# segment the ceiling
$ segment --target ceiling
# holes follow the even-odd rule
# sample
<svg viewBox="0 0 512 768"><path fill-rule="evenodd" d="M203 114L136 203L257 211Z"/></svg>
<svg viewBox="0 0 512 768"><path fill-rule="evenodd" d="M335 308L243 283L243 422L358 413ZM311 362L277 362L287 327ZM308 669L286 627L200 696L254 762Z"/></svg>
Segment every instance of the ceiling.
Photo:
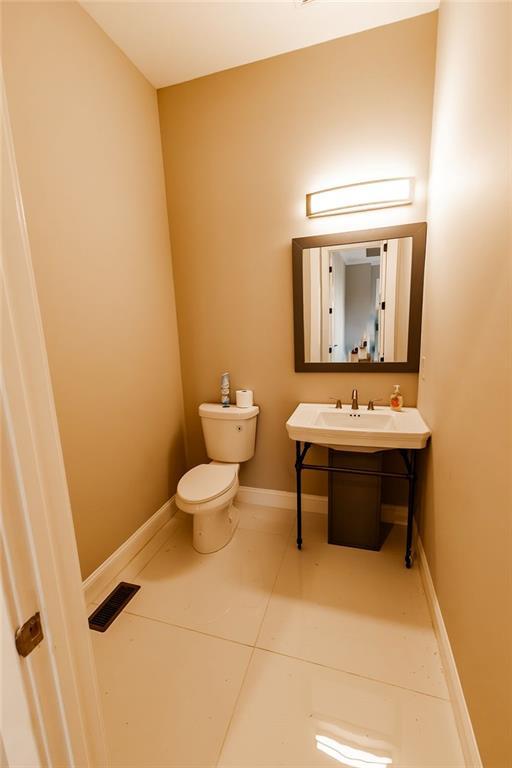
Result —
<svg viewBox="0 0 512 768"><path fill-rule="evenodd" d="M244 64L432 11L439 7L439 2L379 1L375 2L330 0L311 0L304 4L299 0L232 0L225 2L187 0L180 2L155 2L151 0L82 0L81 5L155 87L160 88Z"/></svg>

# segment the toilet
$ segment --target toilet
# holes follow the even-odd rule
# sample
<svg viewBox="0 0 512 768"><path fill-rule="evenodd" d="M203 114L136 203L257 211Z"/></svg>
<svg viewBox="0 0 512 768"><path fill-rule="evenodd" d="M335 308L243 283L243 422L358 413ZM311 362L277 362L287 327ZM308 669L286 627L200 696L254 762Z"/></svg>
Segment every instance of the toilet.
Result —
<svg viewBox="0 0 512 768"><path fill-rule="evenodd" d="M200 553L212 553L227 545L235 533L239 520L239 512L233 503L239 487L238 474L240 463L252 458L255 450L256 424L259 411L258 405L245 408L233 406L224 407L220 404L204 403L198 407L208 457L213 460L209 463L198 465L187 472L180 480L177 487L176 504L179 509L193 516L193 547Z"/></svg>

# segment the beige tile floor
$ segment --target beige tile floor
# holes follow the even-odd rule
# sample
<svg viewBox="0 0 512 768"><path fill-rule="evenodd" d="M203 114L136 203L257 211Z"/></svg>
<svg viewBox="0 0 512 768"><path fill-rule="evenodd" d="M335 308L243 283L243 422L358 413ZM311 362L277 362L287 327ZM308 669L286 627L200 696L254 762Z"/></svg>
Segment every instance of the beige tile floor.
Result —
<svg viewBox="0 0 512 768"><path fill-rule="evenodd" d="M118 577L140 583L141 589L105 634L92 633L112 762L117 768L209 768L353 766L357 768L432 768L464 767L463 760L436 643L417 567L408 572L402 567L405 530L396 526L379 553L333 546L326 543L326 515L305 514L303 552L295 550L293 512L240 504L241 524L229 546L212 555L199 555L191 547L191 518L180 514L174 519L168 539L144 568L137 559Z"/></svg>

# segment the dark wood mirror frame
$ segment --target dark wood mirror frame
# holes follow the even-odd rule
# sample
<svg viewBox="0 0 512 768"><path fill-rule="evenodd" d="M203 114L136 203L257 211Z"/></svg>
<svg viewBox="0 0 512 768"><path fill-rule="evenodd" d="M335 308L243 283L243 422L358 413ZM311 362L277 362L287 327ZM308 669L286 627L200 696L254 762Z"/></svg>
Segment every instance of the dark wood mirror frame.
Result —
<svg viewBox="0 0 512 768"><path fill-rule="evenodd" d="M419 372L424 270L427 224L423 222L382 228L299 238L292 239L294 328L295 372L359 372L363 373L376 372ZM412 254L407 362L375 362L369 363L331 362L306 362L304 347L303 268L302 258L304 249L323 247L406 237L413 237Z"/></svg>

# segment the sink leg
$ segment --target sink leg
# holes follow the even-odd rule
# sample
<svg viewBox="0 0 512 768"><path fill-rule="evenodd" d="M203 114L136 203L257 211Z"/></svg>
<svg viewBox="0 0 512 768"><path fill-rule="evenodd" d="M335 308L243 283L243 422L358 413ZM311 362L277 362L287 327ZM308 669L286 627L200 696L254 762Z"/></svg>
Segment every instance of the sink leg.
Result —
<svg viewBox="0 0 512 768"><path fill-rule="evenodd" d="M405 565L409 570L412 566L412 539L413 533L414 511L415 483L416 479L415 468L415 450L410 451L409 476L408 512L407 529L407 537L406 542Z"/></svg>
<svg viewBox="0 0 512 768"><path fill-rule="evenodd" d="M297 500L296 498L297 520L297 548L301 551L302 543L302 519L301 486L302 457L301 452L301 444L298 440L296 443L296 461L295 465L296 471L296 492Z"/></svg>

